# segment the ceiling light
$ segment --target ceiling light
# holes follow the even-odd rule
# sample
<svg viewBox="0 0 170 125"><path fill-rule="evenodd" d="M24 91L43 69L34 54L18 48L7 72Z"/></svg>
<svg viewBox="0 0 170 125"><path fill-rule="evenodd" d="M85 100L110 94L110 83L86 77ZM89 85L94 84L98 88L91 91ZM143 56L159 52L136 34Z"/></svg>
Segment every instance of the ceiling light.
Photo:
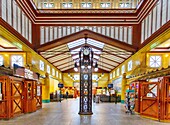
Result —
<svg viewBox="0 0 170 125"><path fill-rule="evenodd" d="M96 73L98 70L98 66L97 62L96 62L94 70Z"/></svg>
<svg viewBox="0 0 170 125"><path fill-rule="evenodd" d="M83 65L80 67L83 69L86 67Z"/></svg>
<svg viewBox="0 0 170 125"><path fill-rule="evenodd" d="M88 65L88 69L91 69L91 65Z"/></svg>

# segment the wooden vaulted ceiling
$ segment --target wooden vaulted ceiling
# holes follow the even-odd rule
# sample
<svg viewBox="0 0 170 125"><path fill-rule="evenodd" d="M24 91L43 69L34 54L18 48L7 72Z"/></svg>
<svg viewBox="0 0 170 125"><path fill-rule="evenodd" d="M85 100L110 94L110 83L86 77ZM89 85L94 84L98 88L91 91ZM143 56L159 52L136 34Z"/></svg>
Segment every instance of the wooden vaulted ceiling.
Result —
<svg viewBox="0 0 170 125"><path fill-rule="evenodd" d="M100 70L98 71L105 72L109 72L118 66L133 54L136 50L136 48L131 45L102 35L91 31L89 30L84 30L77 33L72 34L68 36L58 39L55 40L45 44L38 48L37 49L40 55L41 55L52 64L56 67L63 72L66 72L73 71L75 61L79 58L78 53L79 52L81 47L85 44L85 40L84 38L86 34L88 38L87 41L87 45L91 47L94 52L94 61L98 63L98 67Z"/></svg>
<svg viewBox="0 0 170 125"><path fill-rule="evenodd" d="M87 34L89 41L94 41L99 45L100 43L104 44L102 48L93 44L89 42L88 44L93 50L97 50L95 53L95 59L99 65L99 71L104 72L109 72L118 66L133 54L137 51L137 46L139 47L138 43L140 43L139 37L140 39L140 33L133 34L132 46L121 41L113 39L109 37L87 30L84 30L58 39L57 39L42 45L38 45L38 49L36 46L35 49L36 51L51 63L59 69L64 72L69 72L73 71L74 62L78 56L74 51L78 51L82 45L83 47L85 34ZM145 17L158 1L154 0L143 0L141 4L135 9L114 9L92 10L79 10L65 9L61 10L51 9L38 9L31 0L15 0L29 18L33 22L34 28L33 30L37 30L39 26L56 26L75 25L75 26L79 25L88 26L92 25L101 26L105 25L110 26L117 25L132 26L134 31L141 30L138 26ZM69 43L75 45L74 47L69 47ZM75 44L76 42L80 42L80 44ZM135 38L137 42L135 44Z"/></svg>

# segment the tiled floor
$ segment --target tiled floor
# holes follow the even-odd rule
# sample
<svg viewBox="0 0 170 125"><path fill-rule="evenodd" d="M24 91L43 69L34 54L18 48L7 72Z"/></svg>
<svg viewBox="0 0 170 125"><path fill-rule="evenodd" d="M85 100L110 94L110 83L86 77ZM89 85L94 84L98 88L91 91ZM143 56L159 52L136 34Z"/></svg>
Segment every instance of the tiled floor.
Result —
<svg viewBox="0 0 170 125"><path fill-rule="evenodd" d="M14 118L10 120L0 120L0 125L170 125L170 123L160 123L160 122L144 118L142 118L138 115L134 115L126 114L125 111L123 104L105 103L93 104L93 115L89 116L81 116L78 114L79 108L79 100L77 99L67 99L69 100L64 100L60 103L61 102L52 102L47 104L43 104L43 108L42 109L35 112L36 113L31 113L27 114Z"/></svg>

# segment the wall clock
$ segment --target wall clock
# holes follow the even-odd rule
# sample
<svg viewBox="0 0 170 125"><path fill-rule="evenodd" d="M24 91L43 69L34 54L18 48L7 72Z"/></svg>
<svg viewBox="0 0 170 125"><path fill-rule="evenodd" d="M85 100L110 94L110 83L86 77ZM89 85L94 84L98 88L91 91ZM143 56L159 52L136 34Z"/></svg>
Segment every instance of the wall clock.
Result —
<svg viewBox="0 0 170 125"><path fill-rule="evenodd" d="M88 48L85 48L83 52L84 55L89 55L90 51Z"/></svg>
<svg viewBox="0 0 170 125"><path fill-rule="evenodd" d="M86 74L84 74L84 79L87 80L88 80L88 75Z"/></svg>

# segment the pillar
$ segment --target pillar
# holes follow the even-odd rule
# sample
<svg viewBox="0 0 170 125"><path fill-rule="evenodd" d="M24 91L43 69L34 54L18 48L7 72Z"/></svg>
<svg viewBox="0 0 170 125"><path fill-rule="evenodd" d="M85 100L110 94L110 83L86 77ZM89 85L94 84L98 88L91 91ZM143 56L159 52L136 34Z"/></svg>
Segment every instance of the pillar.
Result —
<svg viewBox="0 0 170 125"><path fill-rule="evenodd" d="M121 87L121 103L124 103L125 102L125 98L126 86L126 81L127 83L126 77L126 73L123 74L123 75Z"/></svg>
<svg viewBox="0 0 170 125"><path fill-rule="evenodd" d="M44 81L44 85L42 87L42 102L45 103L49 103L50 101L50 85L49 74L47 73L44 75L46 76Z"/></svg>

